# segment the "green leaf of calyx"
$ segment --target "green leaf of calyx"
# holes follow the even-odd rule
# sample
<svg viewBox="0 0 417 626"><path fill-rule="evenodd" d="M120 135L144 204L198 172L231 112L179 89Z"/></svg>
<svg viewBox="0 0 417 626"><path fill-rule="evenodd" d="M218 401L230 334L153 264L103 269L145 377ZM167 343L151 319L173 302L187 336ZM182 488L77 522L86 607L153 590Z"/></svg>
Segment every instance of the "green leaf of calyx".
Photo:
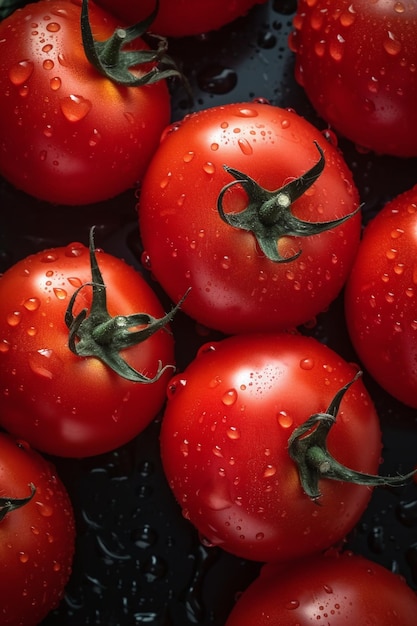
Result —
<svg viewBox="0 0 417 626"><path fill-rule="evenodd" d="M331 402L326 412L314 414L304 423L293 431L288 441L288 453L297 465L301 485L304 491L314 502L318 502L321 495L319 488L320 479L328 479L372 487L379 486L400 486L405 484L410 478L416 474L417 469L405 475L389 476L382 476L363 473L351 469L339 463L329 452L326 444L328 435L331 429L336 422L336 417L343 397L353 383L361 376L362 372L358 371L354 378L337 392Z"/></svg>
<svg viewBox="0 0 417 626"><path fill-rule="evenodd" d="M145 48L140 50L125 49L126 45L148 33L148 29L155 18L159 8L159 0L156 0L154 9L148 17L132 26L124 28L117 28L109 39L100 42L94 39L89 18L88 0L82 0L81 17L81 30L84 49L87 59L96 69L110 80L120 85L137 87L156 82L174 76L182 78L182 74L178 69L173 59L167 55L167 40L161 36L151 35L158 45L155 50ZM139 75L130 70L146 64L152 64L151 69Z"/></svg>
<svg viewBox="0 0 417 626"><path fill-rule="evenodd" d="M320 176L325 166L324 152L317 142L314 143L319 153L319 160L304 174L280 188L272 191L264 189L253 179L248 175L226 165L222 167L236 179L223 187L218 197L217 208L221 219L232 227L252 232L256 239L260 248L267 258L275 262L282 263L294 261L300 256L302 250L289 257L283 257L279 252L277 244L281 238L290 236L305 237L315 235L339 226L352 217L360 210L360 206L354 211L338 219L322 222L311 222L302 220L296 217L291 211L292 204L307 191ZM243 211L236 213L225 212L223 204L224 195L230 188L238 184L242 185L247 193L249 201L248 205Z"/></svg>
<svg viewBox="0 0 417 626"><path fill-rule="evenodd" d="M164 366L159 362L158 369L154 377L149 377L131 367L119 353L144 341L158 331L166 327L172 320L188 293L184 295L180 302L161 318L157 318L142 312L125 316L121 315L112 317L107 310L107 302L106 287L96 257L94 245L94 228L91 228L89 246L91 273L91 281L80 286L71 296L65 315L65 322L69 332L68 346L73 353L80 357L94 357L99 359L121 377L133 382L148 383L156 382L167 369L175 369L174 365L169 364ZM73 311L76 300L81 290L91 286L92 292L91 310L83 309L75 316Z"/></svg>

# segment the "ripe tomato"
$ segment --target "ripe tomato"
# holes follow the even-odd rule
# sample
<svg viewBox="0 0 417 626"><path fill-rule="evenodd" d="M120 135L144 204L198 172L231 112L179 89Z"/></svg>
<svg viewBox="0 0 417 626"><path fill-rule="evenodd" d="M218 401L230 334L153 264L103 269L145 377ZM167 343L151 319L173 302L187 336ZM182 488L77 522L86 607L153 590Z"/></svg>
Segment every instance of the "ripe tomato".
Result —
<svg viewBox="0 0 417 626"><path fill-rule="evenodd" d="M174 360L172 335L163 328L171 315L165 316L156 295L140 274L120 259L98 250L96 254L101 273L90 269L89 249L78 242L66 246L39 252L20 261L4 273L0 280L0 424L11 433L23 438L39 450L61 456L81 457L99 454L124 444L145 428L161 408L165 398L165 387L171 375Z"/></svg>
<svg viewBox="0 0 417 626"><path fill-rule="evenodd" d="M70 499L52 464L24 443L0 432L0 585L1 589L0 618L2 626L35 626L59 603L71 572L75 539L75 523Z"/></svg>
<svg viewBox="0 0 417 626"><path fill-rule="evenodd" d="M285 571L270 565L264 566L260 574L239 598L226 622L226 626L295 626L310 626L314 623L330 626L346 626L346 624L358 624L371 626L415 626L417 607L417 596L402 578L382 566L367 559L348 552L342 553L331 552L293 563Z"/></svg>
<svg viewBox="0 0 417 626"><path fill-rule="evenodd" d="M417 185L389 201L365 228L364 235L345 290L345 305L347 325L351 340L363 365L383 388L406 405L417 408L417 347L416 288L417 204Z"/></svg>
<svg viewBox="0 0 417 626"><path fill-rule="evenodd" d="M170 99L165 81L139 86L118 85L100 72L87 60L82 41L80 23L80 0L42 0L17 10L0 24L0 118L0 172L11 183L29 194L50 202L73 205L97 202L112 197L133 186L141 178L151 156L159 141L160 133L170 120ZM90 2L89 13L94 37L101 42L112 35L118 25L117 20ZM150 63L132 70L135 78L143 76L151 67ZM128 46L144 51L148 48L140 38Z"/></svg>
<svg viewBox="0 0 417 626"><path fill-rule="evenodd" d="M229 104L196 112L168 129L152 159L143 181L139 203L139 225L144 248L144 262L171 298L176 301L191 287L191 291L182 309L201 324L229 334L257 330L280 330L307 322L331 303L344 284L359 243L361 218L359 213L353 214L358 206L358 194L350 172L340 153L315 127L294 112L259 102ZM332 220L346 221L336 227ZM241 228L235 225L236 220L242 220ZM317 235L316 227L326 229ZM322 225L328 220L335 226Z"/></svg>
<svg viewBox="0 0 417 626"><path fill-rule="evenodd" d="M171 381L161 429L161 455L165 474L184 515L198 530L204 540L240 557L260 561L283 561L322 550L343 539L356 523L370 501L371 489L367 486L323 478L314 486L305 481L301 484L296 465L288 450L289 438L300 434L298 428L312 415L326 411L335 395L354 375L355 369L329 348L312 338L294 334L251 334L231 337L203 346L184 372L176 374ZM328 437L329 450L339 462L354 469L375 474L379 467L381 448L379 421L370 397L359 378L345 394L336 421ZM326 468L321 459L319 467ZM318 489L321 494L318 507Z"/></svg>
<svg viewBox="0 0 417 626"><path fill-rule="evenodd" d="M417 106L417 1L411 0L406 2L357 0L300 0L293 22L294 30L290 36L289 45L295 53L295 75L319 115L340 133L360 146L381 153L404 157L417 156L417 123L415 113Z"/></svg>
<svg viewBox="0 0 417 626"><path fill-rule="evenodd" d="M194 0L159 0L159 7L157 15L150 27L150 31L166 36L180 37L201 34L218 29L226 24L247 13L252 6L265 2L267 0L235 0L231 2L225 2L221 0L206 0L202 3ZM155 0L97 0L97 4L115 15L126 24L132 24L145 18L155 8Z"/></svg>

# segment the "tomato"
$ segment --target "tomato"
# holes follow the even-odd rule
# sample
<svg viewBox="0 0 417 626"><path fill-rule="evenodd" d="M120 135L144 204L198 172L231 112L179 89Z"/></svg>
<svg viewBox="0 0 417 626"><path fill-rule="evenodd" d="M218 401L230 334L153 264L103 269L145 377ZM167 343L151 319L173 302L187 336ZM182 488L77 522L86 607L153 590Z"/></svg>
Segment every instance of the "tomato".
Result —
<svg viewBox="0 0 417 626"><path fill-rule="evenodd" d="M381 445L379 421L371 399L360 378L354 381L355 369L332 350L315 339L298 334L252 333L227 338L202 346L194 360L171 380L160 433L162 463L167 479L185 517L196 527L204 542L215 545L242 558L258 561L283 561L319 551L342 540L356 523L368 504L372 492L371 487L347 482L347 477L329 480L333 460L321 458L318 464L323 470L327 468L327 477L314 468L312 481L301 447L311 439L303 437L311 430L318 436L316 419L306 425L307 418L327 411L339 389L350 381L350 388L345 390L338 416L328 436L328 450L341 464L362 472L376 474L380 461Z"/></svg>
<svg viewBox="0 0 417 626"><path fill-rule="evenodd" d="M54 203L74 205L98 202L114 196L136 184L141 178L152 153L158 144L161 131L170 120L170 96L165 81L130 87L128 81L144 76L153 64L135 67L123 77L124 84L117 84L114 79L110 80L102 71L113 74L109 68L99 71L87 60L82 41L80 23L81 8L79 0L42 0L17 10L0 24L0 108L2 112L0 123L0 173L16 187L38 198ZM99 44L112 35L118 25L116 20L90 2L89 11L91 27ZM128 46L146 54L146 45L140 37Z"/></svg>
<svg viewBox="0 0 417 626"><path fill-rule="evenodd" d="M0 621L3 626L36 626L60 601L71 572L75 541L75 522L70 498L53 465L22 441L16 440L0 432L0 584L1 588Z"/></svg>
<svg viewBox="0 0 417 626"><path fill-rule="evenodd" d="M15 435L23 438L39 450L61 456L81 457L99 454L124 444L144 429L160 410L165 398L165 387L172 373L174 358L174 338L165 328L172 314L165 316L157 296L139 273L120 259L101 251L93 254L100 267L90 266L89 249L80 243L73 243L66 246L38 252L18 262L6 271L0 279L0 425Z"/></svg>
<svg viewBox="0 0 417 626"><path fill-rule="evenodd" d="M367 559L349 552L341 553L331 552L293 563L283 571L269 565L264 567L260 574L243 593L239 598L226 622L226 626L295 626L309 626L313 623L324 624L328 626L344 626L348 624L360 624L384 626L414 626L417 612L417 596L401 577L382 566Z"/></svg>
<svg viewBox="0 0 417 626"><path fill-rule="evenodd" d="M417 122L415 116L417 105L417 81L416 77L417 45L417 2L413 0L402 2L391 0L299 0L293 23L294 29L290 36L289 44L295 55L295 75L319 115L338 132L363 148L380 153L404 157L417 156Z"/></svg>
<svg viewBox="0 0 417 626"><path fill-rule="evenodd" d="M365 228L364 235L346 287L345 298L345 307L348 331L354 347L363 365L383 388L406 405L417 408L417 325L415 300L416 296L416 261L415 252L417 244L417 185L389 201Z"/></svg>
<svg viewBox="0 0 417 626"><path fill-rule="evenodd" d="M255 5L265 2L267 0L236 0L232 2L225 2L221 0L207 0L203 3L192 0L159 0L159 7L157 16L150 26L150 31L166 36L181 37L200 34L217 29L245 14ZM145 18L155 7L155 0L107 0L97 0L97 4L101 6L118 17L125 24L131 24Z"/></svg>
<svg viewBox="0 0 417 626"><path fill-rule="evenodd" d="M361 217L358 211L358 195L350 172L339 151L312 125L292 111L255 101L229 104L199 111L167 129L143 180L139 202L139 226L144 249L144 263L171 298L176 301L190 288L192 289L182 309L201 324L228 334L256 330L281 330L304 323L326 308L337 295L345 282L359 242Z"/></svg>

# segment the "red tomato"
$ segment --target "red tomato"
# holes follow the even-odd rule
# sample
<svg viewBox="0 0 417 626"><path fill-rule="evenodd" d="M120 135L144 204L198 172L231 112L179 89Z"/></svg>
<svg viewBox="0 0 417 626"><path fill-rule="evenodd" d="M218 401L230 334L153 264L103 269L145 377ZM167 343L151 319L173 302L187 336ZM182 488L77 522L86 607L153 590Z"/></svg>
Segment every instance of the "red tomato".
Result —
<svg viewBox="0 0 417 626"><path fill-rule="evenodd" d="M0 281L0 424L10 432L26 440L38 450L62 456L81 457L99 454L124 444L144 429L160 410L165 398L165 387L171 375L174 360L172 335L160 326L147 339L153 317L163 319L164 313L156 295L140 274L118 258L100 251L96 255L103 277L92 274L96 289L90 287L92 279L88 248L81 244L74 243L67 246L43 251L21 260L3 274ZM86 321L69 342L68 324L75 332L86 311ZM101 301L104 293L110 318L102 313L106 303ZM71 352L71 342L78 348L79 355ZM135 331L143 331L145 335L136 338ZM66 317L71 310L74 316ZM136 316L141 311L147 315Z"/></svg>
<svg viewBox="0 0 417 626"><path fill-rule="evenodd" d="M417 596L402 578L382 566L363 557L347 553L337 553L333 552L294 563L283 571L269 565L264 567L259 576L241 595L226 622L226 626L254 626L310 626L314 623L329 626L344 626L351 624L374 626L414 626L416 622L417 608Z"/></svg>
<svg viewBox="0 0 417 626"><path fill-rule="evenodd" d="M133 186L142 176L152 154L158 144L161 131L170 120L170 99L165 81L138 87L118 85L101 73L88 61L82 44L80 22L80 1L42 0L17 10L0 24L0 137L0 173L12 183L29 194L50 202L73 205L97 202L112 197ZM94 37L101 41L111 36L118 24L116 20L90 2L90 19ZM151 68L148 63L144 68L136 67L133 71L137 78ZM148 48L142 40L129 44L139 51Z"/></svg>
<svg viewBox="0 0 417 626"><path fill-rule="evenodd" d="M350 172L338 150L312 125L294 112L259 102L229 104L200 111L168 129L151 162L143 181L139 203L139 221L144 250L144 262L171 298L176 302L190 286L191 291L182 309L201 324L229 334L257 330L281 330L307 322L331 303L344 284L359 243L361 218L359 212L352 216L358 205L358 194ZM313 221L319 223L338 219L345 220L343 224L316 234L307 230ZM231 224L236 220L247 220L240 228ZM323 166L320 174L311 171ZM286 184L295 186L290 193Z"/></svg>
<svg viewBox="0 0 417 626"><path fill-rule="evenodd" d="M345 306L348 330L353 344L363 365L383 388L406 405L417 408L417 340L416 293L417 201L417 185L390 201L365 228L364 235L345 291Z"/></svg>
<svg viewBox="0 0 417 626"><path fill-rule="evenodd" d="M334 396L354 375L355 369L329 348L312 338L291 334L253 334L230 337L202 347L197 356L183 372L174 376L170 384L161 430L161 454L165 474L184 515L198 530L204 540L240 557L260 561L282 561L319 551L343 539L357 522L368 504L371 494L370 487L322 478L316 487L321 493L318 506L316 493L309 497L300 481L296 464L289 455L288 440L310 416L327 410ZM336 422L328 437L329 452L341 463L353 469L375 474L379 467L381 448L379 421L370 397L360 379L345 393Z"/></svg>
<svg viewBox="0 0 417 626"><path fill-rule="evenodd" d="M405 157L417 156L417 123L415 113L417 106L417 1L411 0L406 2L357 0L300 0L293 22L294 30L290 37L290 46L295 53L295 75L319 115L340 133L360 146L381 153Z"/></svg>
<svg viewBox="0 0 417 626"><path fill-rule="evenodd" d="M180 37L201 34L217 29L245 14L255 5L265 2L267 0L235 0L231 2L224 2L224 0L206 0L200 3L193 0L159 0L159 12L150 27L150 31L166 36ZM101 6L118 17L125 24L132 24L147 17L155 7L155 0L97 0L97 4Z"/></svg>
<svg viewBox="0 0 417 626"><path fill-rule="evenodd" d="M59 603L71 571L75 538L75 523L70 499L52 464L32 449L24 442L13 439L4 433L0 433L0 585L1 589L0 618L2 626L35 626Z"/></svg>

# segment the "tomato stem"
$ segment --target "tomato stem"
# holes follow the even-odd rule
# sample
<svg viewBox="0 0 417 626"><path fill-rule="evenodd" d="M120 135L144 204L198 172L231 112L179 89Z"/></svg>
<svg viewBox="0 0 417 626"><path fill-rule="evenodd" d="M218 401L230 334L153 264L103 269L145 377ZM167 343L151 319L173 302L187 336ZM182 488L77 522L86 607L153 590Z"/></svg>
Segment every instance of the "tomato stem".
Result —
<svg viewBox="0 0 417 626"><path fill-rule="evenodd" d="M326 412L314 414L303 424L294 430L288 441L289 456L295 461L298 469L301 484L305 493L315 502L320 498L319 481L323 478L373 487L378 486L397 486L402 485L417 472L417 469L405 475L392 476L381 476L363 473L351 469L338 462L329 452L326 445L327 437L331 429L336 422L336 417L343 397L353 383L363 374L359 370L354 378L338 391L331 402Z"/></svg>
<svg viewBox="0 0 417 626"><path fill-rule="evenodd" d="M36 491L36 487L31 483L29 485L31 492L29 496L22 498L9 498L4 496L0 497L0 522L4 519L6 515L12 511L22 507L28 503L33 497Z"/></svg>
<svg viewBox="0 0 417 626"><path fill-rule="evenodd" d="M76 355L82 357L94 357L99 359L107 365L120 376L134 382L151 383L156 381L169 368L174 369L174 366L169 364L164 366L159 362L157 372L153 377L149 377L131 367L119 353L144 341L158 331L167 326L181 306L188 292L183 297L172 310L160 318L156 318L146 313L138 313L125 316L120 315L112 317L108 312L107 307L106 289L96 257L94 245L94 226L90 231L90 242L89 246L92 281L81 285L72 295L65 314L65 322L69 330L69 348ZM93 295L90 310L83 309L74 317L73 310L79 292L87 286L91 286Z"/></svg>
<svg viewBox="0 0 417 626"><path fill-rule="evenodd" d="M83 0L81 11L81 30L83 46L87 59L98 71L117 84L127 86L141 86L174 76L183 78L174 61L166 54L167 46L167 40L162 37L148 33L148 29L155 18L159 8L159 0L155 0L155 8L147 18L129 27L123 28L117 28L110 38L104 41L96 41L93 36L89 19L88 6L88 0ZM156 50L148 49L124 49L134 40L146 36L152 37L157 44ZM143 72L139 75L129 70L151 63L151 69ZM161 69L162 65L167 69Z"/></svg>
<svg viewBox="0 0 417 626"><path fill-rule="evenodd" d="M319 159L307 172L278 189L273 191L266 190L248 175L226 165L222 167L236 179L223 187L218 197L217 206L220 217L230 226L253 233L262 251L273 262L288 262L293 261L303 253L301 249L290 257L283 257L278 251L278 243L281 238L290 236L303 237L312 236L337 227L352 217L360 210L360 206L354 211L338 219L322 222L310 222L299 219L291 211L292 204L305 193L320 176L325 166L324 152L318 143L313 141L319 153ZM223 204L224 195L233 186L238 184L242 185L247 193L249 201L248 206L242 211L237 213L225 212Z"/></svg>

